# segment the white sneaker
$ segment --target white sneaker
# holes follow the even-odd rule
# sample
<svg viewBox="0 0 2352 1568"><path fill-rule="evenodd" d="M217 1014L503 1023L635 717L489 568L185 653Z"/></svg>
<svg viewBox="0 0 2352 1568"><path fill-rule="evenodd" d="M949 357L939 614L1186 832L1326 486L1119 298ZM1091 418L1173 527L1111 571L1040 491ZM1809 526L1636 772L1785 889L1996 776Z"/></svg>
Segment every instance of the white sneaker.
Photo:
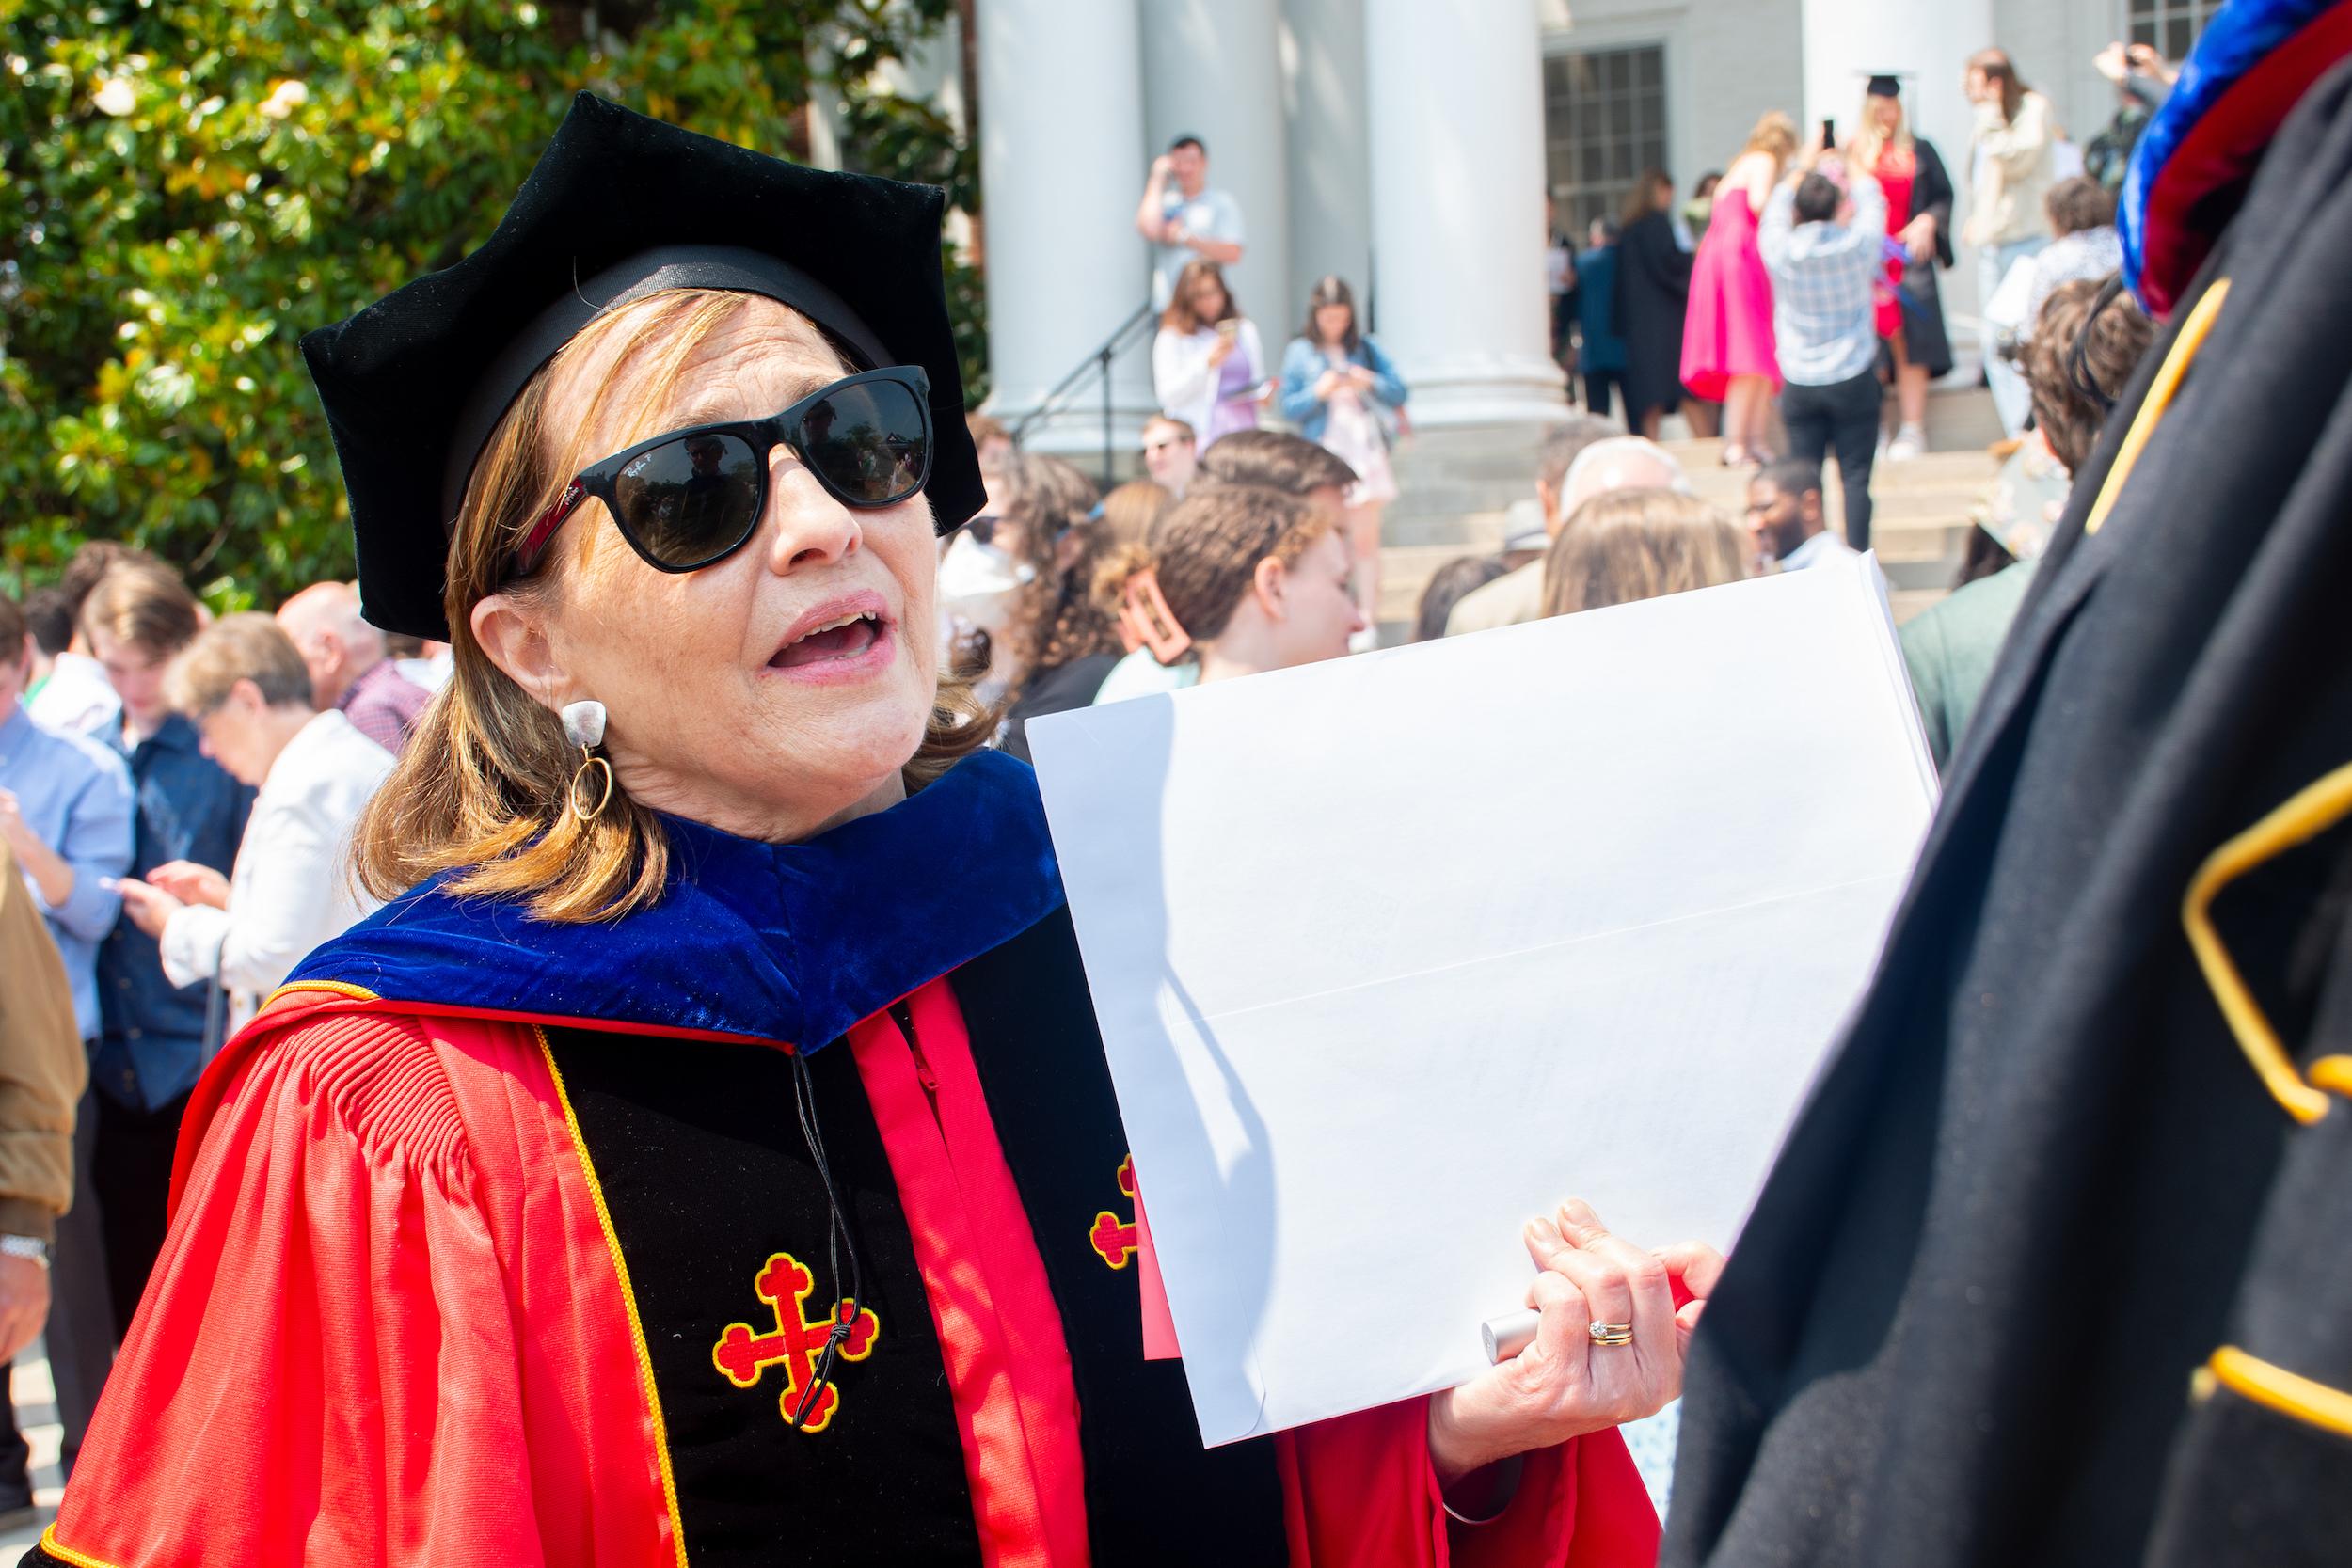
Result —
<svg viewBox="0 0 2352 1568"><path fill-rule="evenodd" d="M1898 463L1911 461L1922 455L1926 449L1924 431L1916 424L1906 424L1900 427L1885 451L1886 461Z"/></svg>

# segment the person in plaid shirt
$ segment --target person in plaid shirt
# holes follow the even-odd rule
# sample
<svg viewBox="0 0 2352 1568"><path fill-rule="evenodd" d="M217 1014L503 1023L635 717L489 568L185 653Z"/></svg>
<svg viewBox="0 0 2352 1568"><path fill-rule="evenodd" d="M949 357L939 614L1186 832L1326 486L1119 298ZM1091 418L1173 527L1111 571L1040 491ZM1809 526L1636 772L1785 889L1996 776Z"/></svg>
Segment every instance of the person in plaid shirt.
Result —
<svg viewBox="0 0 2352 1568"><path fill-rule="evenodd" d="M1846 540L1857 548L1867 548L1871 509L1869 486L1882 407L1873 285L1884 267L1886 201L1877 182L1866 175L1850 175L1836 154L1817 154L1773 194L1762 220L1757 243L1774 289L1776 335L1784 381L1780 408L1789 439L1789 459L1819 465L1834 449L1844 486Z"/></svg>
<svg viewBox="0 0 2352 1568"><path fill-rule="evenodd" d="M310 586L288 600L278 611L277 620L302 655L312 679L314 703L319 710L339 709L367 736L397 757L433 694L403 675L389 656L383 634L362 618L358 594L348 582L329 581Z"/></svg>

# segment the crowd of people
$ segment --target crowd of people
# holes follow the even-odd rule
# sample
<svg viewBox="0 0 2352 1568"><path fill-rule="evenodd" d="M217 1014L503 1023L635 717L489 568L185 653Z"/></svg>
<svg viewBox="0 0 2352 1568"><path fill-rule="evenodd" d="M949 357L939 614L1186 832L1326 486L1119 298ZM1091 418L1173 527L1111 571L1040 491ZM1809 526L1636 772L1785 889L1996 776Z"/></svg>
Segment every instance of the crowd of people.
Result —
<svg viewBox="0 0 2352 1568"><path fill-rule="evenodd" d="M24 1245L46 1244L54 1296L46 1344L63 1430L62 1463L69 1474L113 1358L165 1239L166 1201L179 1131L201 1069L305 955L369 912L345 866L352 829L431 701L431 690L404 671L347 582L319 583L290 598L277 614L211 615L167 563L127 546L93 541L23 605L0 594L0 837L11 863L0 879L40 913L55 957L18 942L0 978L10 1020L43 1017L39 999L62 977L74 1070L0 1129L0 1142L55 1143L47 1163L26 1162L20 1181L0 1163L0 1223ZM26 1449L0 1401L0 1515L31 1507ZM41 1325L37 1313L0 1345L12 1357ZM437 665L422 657L412 666L429 683Z"/></svg>
<svg viewBox="0 0 2352 1568"><path fill-rule="evenodd" d="M1154 308L1161 312L1151 360L1158 415L1146 434L1147 459L1159 442L1182 440L1196 448L1210 446L1231 433L1256 429L1268 410L1352 469L1342 532L1354 557L1352 592L1364 620L1357 645L1373 646L1379 605L1381 511L1399 492L1389 454L1406 427L1405 381L1359 317L1354 293L1345 278L1327 275L1310 289L1300 326L1275 361L1268 357L1257 326L1241 309L1223 270L1240 260L1244 247L1241 208L1232 195L1208 184L1207 150L1198 136L1180 135L1152 166L1136 219L1137 230L1153 246Z"/></svg>
<svg viewBox="0 0 2352 1568"><path fill-rule="evenodd" d="M1911 127L1899 75L1873 72L1848 132L1828 121L1810 138L1783 112L1767 113L1727 167L1705 174L1685 201L1664 170L1642 172L1617 217L1594 220L1580 245L1553 226L1550 266L1554 349L1586 411L1604 418L1622 403L1627 428L1655 440L1666 415L1679 413L1694 435L1722 436L1724 464L1765 467L1780 457L1838 465L1850 542L1867 547L1874 465L1910 461L1926 451L1928 387L1955 367L1939 279L1963 239L1976 254L1988 352L1983 369L2009 436L2022 436L2031 408L2013 358L2051 289L2071 277L2099 277L2118 270L2113 205L2132 147L2176 74L2150 47L2115 44L2098 57L2122 100L2116 119L2085 150L2069 143L2047 99L2026 86L2006 52L1988 48L1966 62L1963 86L1976 117L1959 186L1935 145ZM1962 189L1968 195L1966 226L1954 225Z"/></svg>

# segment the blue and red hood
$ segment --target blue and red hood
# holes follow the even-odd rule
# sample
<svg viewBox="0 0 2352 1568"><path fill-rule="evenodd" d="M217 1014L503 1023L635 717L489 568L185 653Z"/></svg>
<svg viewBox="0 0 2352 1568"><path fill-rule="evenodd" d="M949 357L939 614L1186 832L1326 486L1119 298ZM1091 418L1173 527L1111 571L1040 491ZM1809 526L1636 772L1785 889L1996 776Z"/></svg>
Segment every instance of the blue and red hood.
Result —
<svg viewBox="0 0 2352 1568"><path fill-rule="evenodd" d="M1022 762L991 751L971 756L906 801L797 845L766 845L669 818L672 852L665 894L658 903L610 922L577 924L538 921L512 899L451 895L442 878L425 883L306 958L282 990L326 991L422 1014L497 1018L698 1038L754 1041L814 1051L885 1006L1027 929L1065 899L1033 772Z"/></svg>
<svg viewBox="0 0 2352 1568"><path fill-rule="evenodd" d="M2124 256L2124 278L2152 315L2163 318L2179 304L2241 203L2257 166L2288 114L2319 78L2352 53L2352 0L2231 0L2209 22L2169 96L2140 137L2122 193L2118 220Z"/></svg>

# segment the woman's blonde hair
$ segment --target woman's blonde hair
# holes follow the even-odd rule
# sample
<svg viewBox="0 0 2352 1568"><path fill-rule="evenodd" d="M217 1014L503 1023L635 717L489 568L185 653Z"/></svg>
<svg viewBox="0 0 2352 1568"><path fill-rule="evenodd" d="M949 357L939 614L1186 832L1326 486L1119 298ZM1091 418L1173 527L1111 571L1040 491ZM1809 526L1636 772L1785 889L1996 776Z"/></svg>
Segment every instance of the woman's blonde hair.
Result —
<svg viewBox="0 0 2352 1568"><path fill-rule="evenodd" d="M736 293L689 289L658 292L607 312L577 335L531 380L494 430L473 465L448 550L445 608L453 654L453 675L358 824L354 852L360 884L376 898L391 899L437 873L455 873L447 886L454 894L519 896L540 919L576 922L612 918L659 899L667 871L668 842L657 814L617 786L600 815L583 821L567 808L580 750L566 743L559 718L496 666L473 637L470 612L494 591L522 596L548 594L600 516L587 508L532 578L508 581L509 563L523 534L575 473L601 454L585 450L621 383L658 391L634 397L634 414L612 438L618 447L658 433L668 411L665 391L710 340L751 309L784 310L797 332L838 354L814 325L781 305ZM986 741L995 723L961 683L943 679L923 743L902 771L910 791L930 782ZM559 430L546 419L548 389L558 371L607 353L610 369L584 416Z"/></svg>
<svg viewBox="0 0 2352 1568"><path fill-rule="evenodd" d="M1795 124L1788 115L1779 110L1771 110L1760 119L1747 139L1743 151L1762 151L1774 158L1783 168L1797 152L1798 139Z"/></svg>
<svg viewBox="0 0 2352 1568"><path fill-rule="evenodd" d="M1583 502L1565 523L1546 559L1543 610L1545 616L1568 614L1740 580L1749 575L1749 546L1741 531L1726 514L1698 499L1669 490L1645 488L1607 491Z"/></svg>
<svg viewBox="0 0 2352 1568"><path fill-rule="evenodd" d="M1907 109L1899 96L1888 95L1886 101L1896 104L1898 122L1893 136L1886 135L1878 129L1874 108L1880 98L1866 91L1851 145L1851 167L1864 173L1875 174L1877 164L1889 143L1906 152L1913 150L1915 143ZM1899 226L1907 219L1908 214L1890 214L1888 217L1889 226Z"/></svg>
<svg viewBox="0 0 2352 1568"><path fill-rule="evenodd" d="M178 655L165 673L165 696L175 710L198 719L222 706L240 679L254 683L268 706L314 706L312 680L299 650L272 616L256 611L224 616L198 633Z"/></svg>

